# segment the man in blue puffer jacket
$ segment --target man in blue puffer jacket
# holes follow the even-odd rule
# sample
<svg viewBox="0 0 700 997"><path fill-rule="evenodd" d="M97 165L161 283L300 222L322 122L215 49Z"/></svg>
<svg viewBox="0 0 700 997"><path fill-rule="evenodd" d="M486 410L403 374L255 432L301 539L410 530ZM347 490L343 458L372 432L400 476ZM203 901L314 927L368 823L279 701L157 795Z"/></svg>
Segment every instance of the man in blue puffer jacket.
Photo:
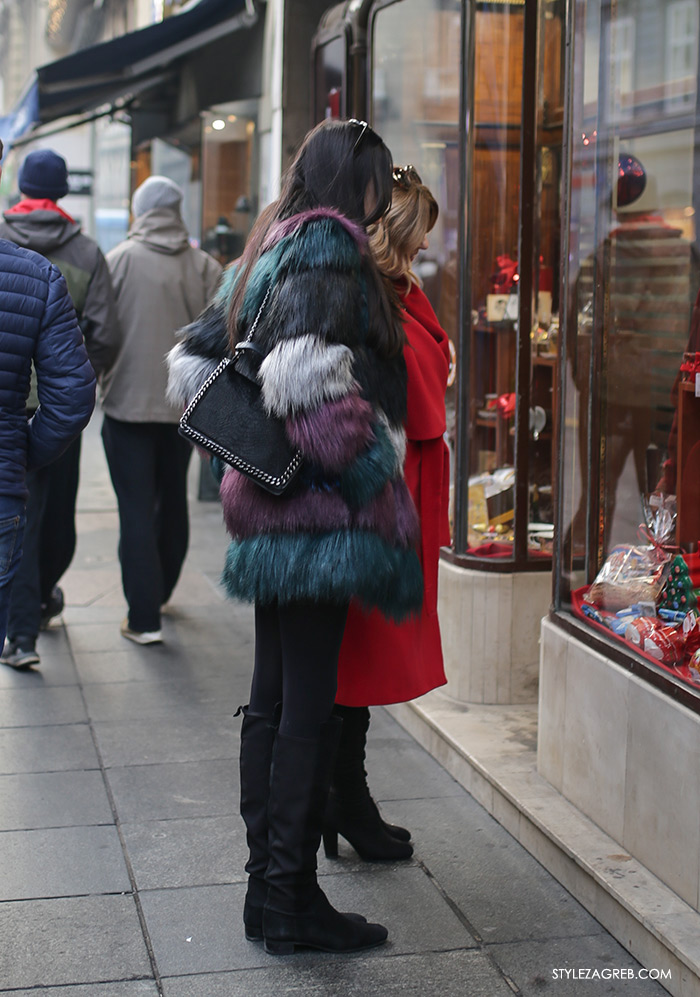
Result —
<svg viewBox="0 0 700 997"><path fill-rule="evenodd" d="M23 249L6 240L0 240L0 649L4 643L10 587L21 554L26 494L26 471L50 462L59 456L88 423L95 401L95 378L65 281L57 267L35 252ZM27 422L26 405L29 391L32 359L37 373L39 407L31 420Z"/></svg>

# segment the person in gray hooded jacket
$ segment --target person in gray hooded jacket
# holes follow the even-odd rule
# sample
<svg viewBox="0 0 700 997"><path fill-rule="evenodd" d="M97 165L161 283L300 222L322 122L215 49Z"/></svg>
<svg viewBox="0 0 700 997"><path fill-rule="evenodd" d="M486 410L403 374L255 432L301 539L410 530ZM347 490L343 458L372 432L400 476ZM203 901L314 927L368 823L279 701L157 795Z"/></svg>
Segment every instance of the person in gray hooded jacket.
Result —
<svg viewBox="0 0 700 997"><path fill-rule="evenodd" d="M133 222L126 239L106 255L116 296L121 342L115 362L106 373L102 385L104 419L102 434L112 482L117 496L120 520L119 553L128 614L122 625L122 635L141 645L161 642L161 609L176 585L187 550L189 537L186 483L191 447L177 432L181 409L166 400L167 372L164 357L175 346L177 330L195 320L215 291L222 268L211 256L191 246L181 214L182 189L165 176L151 176L136 189L132 199Z"/></svg>

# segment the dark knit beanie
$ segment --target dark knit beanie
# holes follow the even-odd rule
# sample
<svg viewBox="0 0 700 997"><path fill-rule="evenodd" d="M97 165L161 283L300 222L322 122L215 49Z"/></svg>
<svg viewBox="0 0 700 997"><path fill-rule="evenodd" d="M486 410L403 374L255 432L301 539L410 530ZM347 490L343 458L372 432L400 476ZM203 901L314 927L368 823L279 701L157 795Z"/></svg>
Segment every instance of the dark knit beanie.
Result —
<svg viewBox="0 0 700 997"><path fill-rule="evenodd" d="M68 192L68 178L66 161L55 152L49 149L40 149L29 153L24 160L20 169L18 177L18 185L21 192L31 198L57 200L65 196Z"/></svg>

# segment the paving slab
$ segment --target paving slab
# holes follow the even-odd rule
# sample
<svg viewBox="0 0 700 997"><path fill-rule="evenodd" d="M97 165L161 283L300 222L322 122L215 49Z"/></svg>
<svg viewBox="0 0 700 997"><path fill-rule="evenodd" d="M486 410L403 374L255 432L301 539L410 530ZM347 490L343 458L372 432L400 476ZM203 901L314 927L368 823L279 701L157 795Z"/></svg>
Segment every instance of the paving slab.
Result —
<svg viewBox="0 0 700 997"><path fill-rule="evenodd" d="M431 800L411 801L393 805L393 816L403 819L412 830L416 857L424 863L484 942L569 938L594 934L603 930L597 921L469 795L441 799L439 807Z"/></svg>
<svg viewBox="0 0 700 997"><path fill-rule="evenodd" d="M137 885L140 890L208 885L218 885L244 881L246 877L244 868L248 855L242 819L236 814L222 817L198 817L123 824L122 831Z"/></svg>
<svg viewBox="0 0 700 997"><path fill-rule="evenodd" d="M283 995L334 997L377 995L384 997L411 995L418 997L513 997L513 992L486 956L474 951L450 952L437 955L409 955L381 958L379 948L374 959L362 953L342 957L321 955L312 963L298 961L298 957L282 958L273 967L218 974L163 979L164 997L279 997Z"/></svg>
<svg viewBox="0 0 700 997"><path fill-rule="evenodd" d="M93 896L77 898L0 903L0 979L7 990L56 985L103 983L153 977L133 897L127 896Z"/></svg>
<svg viewBox="0 0 700 997"><path fill-rule="evenodd" d="M491 956L515 982L522 997L540 997L544 993L556 994L556 997L580 997L584 995L612 997L663 997L665 990L657 981L639 977L646 973L635 959L607 933L577 938L575 946L568 940L533 941L485 947ZM658 966L650 969L669 971L667 967Z"/></svg>
<svg viewBox="0 0 700 997"><path fill-rule="evenodd" d="M237 767L240 744L240 719L235 719L229 714L210 716L204 724L200 716L174 714L166 718L150 718L147 724L140 720L112 721L96 721L94 725L95 735L105 767L110 768L122 766L221 759L229 759Z"/></svg>
<svg viewBox="0 0 700 997"><path fill-rule="evenodd" d="M239 800L238 777L238 765L230 759L221 760L134 766L109 769L108 778L121 822L200 816L231 815L238 812Z"/></svg>
<svg viewBox="0 0 700 997"><path fill-rule="evenodd" d="M63 686L47 687L40 672L35 672L23 688L4 688L0 697L0 728L80 723L88 720L84 701L80 690L73 686Z"/></svg>
<svg viewBox="0 0 700 997"><path fill-rule="evenodd" d="M0 775L35 772L96 769L99 764L90 728L87 723L52 726L29 726L17 728L0 729Z"/></svg>
<svg viewBox="0 0 700 997"><path fill-rule="evenodd" d="M148 646L137 646L124 640L124 647L119 650L98 652L75 652L75 660L81 684L125 682L164 682L176 680L192 680L201 675L246 675L249 684L252 667L252 643L245 644L251 651L244 656L236 649L235 654L231 648L231 635L229 631L227 643L199 645L196 652L184 646L167 644Z"/></svg>
<svg viewBox="0 0 700 997"><path fill-rule="evenodd" d="M105 984L74 985L54 987L43 986L38 989L9 991L0 989L0 994L12 994L12 997L36 997L37 993L46 994L50 997L159 997L158 989L154 980L134 980L122 982L115 981Z"/></svg>
<svg viewBox="0 0 700 997"><path fill-rule="evenodd" d="M131 886L117 830L112 826L55 828L28 831L4 832L0 839L0 878L3 900L37 899L108 893L130 892Z"/></svg>
<svg viewBox="0 0 700 997"><path fill-rule="evenodd" d="M41 634L36 646L41 659L41 665L24 671L17 671L7 666L0 665L0 690L17 689L32 689L76 685L78 681L78 677L74 660L67 645L56 651L51 647L47 648L45 635Z"/></svg>
<svg viewBox="0 0 700 997"><path fill-rule="evenodd" d="M102 775L99 771L61 771L49 773L30 773L0 776L0 831L107 824L113 824L112 811L108 800Z"/></svg>
<svg viewBox="0 0 700 997"><path fill-rule="evenodd" d="M187 716L204 719L207 714L224 714L232 717L247 694L249 682L230 674L202 674L188 680L183 679L164 682L121 682L86 685L83 690L89 715L92 720L124 720L176 716Z"/></svg>

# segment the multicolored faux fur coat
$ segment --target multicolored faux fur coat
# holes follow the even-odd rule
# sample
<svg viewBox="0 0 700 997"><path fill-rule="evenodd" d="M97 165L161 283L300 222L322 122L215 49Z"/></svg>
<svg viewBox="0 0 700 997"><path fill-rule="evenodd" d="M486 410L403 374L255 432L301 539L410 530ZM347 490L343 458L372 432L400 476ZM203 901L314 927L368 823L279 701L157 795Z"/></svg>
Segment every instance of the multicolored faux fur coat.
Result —
<svg viewBox="0 0 700 997"><path fill-rule="evenodd" d="M255 334L255 341L267 354L261 366L262 393L268 411L285 418L289 437L306 457L301 472L284 496L274 497L232 468L227 468L220 488L224 517L232 538L223 577L230 596L263 603L309 600L344 604L353 597L398 621L421 607L423 582L416 550L420 525L403 477L405 449L406 371L402 355L386 360L370 347L365 272L366 237L362 229L334 211L316 208L277 224L267 236L263 253L249 280L242 315L245 327L253 322L269 285L272 289ZM184 338L169 355L169 397L187 404L228 349L226 319L235 273L229 269L212 304L183 332Z"/></svg>

